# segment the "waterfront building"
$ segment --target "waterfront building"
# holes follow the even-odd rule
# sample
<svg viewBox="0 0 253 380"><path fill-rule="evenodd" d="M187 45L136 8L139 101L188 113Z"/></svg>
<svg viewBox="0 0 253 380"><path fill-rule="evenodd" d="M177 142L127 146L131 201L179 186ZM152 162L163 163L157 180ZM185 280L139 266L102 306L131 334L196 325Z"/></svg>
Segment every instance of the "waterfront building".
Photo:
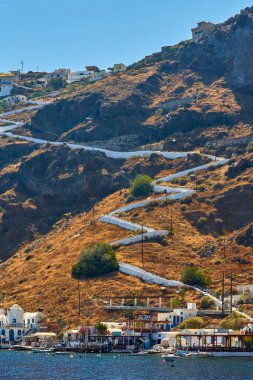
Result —
<svg viewBox="0 0 253 380"><path fill-rule="evenodd" d="M16 341L21 341L22 339L27 333L35 331L38 329L45 318L43 313L41 309L36 312L31 313L25 312L19 305L15 304L6 311L4 309L0 309L0 334L2 338L2 341L13 343Z"/></svg>

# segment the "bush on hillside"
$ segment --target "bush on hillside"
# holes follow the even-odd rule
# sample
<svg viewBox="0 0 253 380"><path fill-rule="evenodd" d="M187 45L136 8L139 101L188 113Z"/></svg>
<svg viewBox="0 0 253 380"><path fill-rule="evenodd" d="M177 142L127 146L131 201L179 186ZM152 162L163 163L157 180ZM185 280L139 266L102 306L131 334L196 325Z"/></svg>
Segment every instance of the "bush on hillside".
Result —
<svg viewBox="0 0 253 380"><path fill-rule="evenodd" d="M246 318L241 315L237 312L232 312L232 314L231 314L225 318L220 322L219 327L225 329L229 329L238 330L242 328L247 320Z"/></svg>
<svg viewBox="0 0 253 380"><path fill-rule="evenodd" d="M205 310L212 309L215 305L215 304L214 300L207 296L205 296L201 298L200 303L200 308Z"/></svg>
<svg viewBox="0 0 253 380"><path fill-rule="evenodd" d="M51 79L50 84L50 88L51 86L53 90L58 90L66 86L65 85L65 84L62 78L58 77L60 78L55 78Z"/></svg>
<svg viewBox="0 0 253 380"><path fill-rule="evenodd" d="M119 266L118 262L116 257L114 248L109 244L101 243L92 245L91 247L82 250L78 261L73 265L72 270L72 277L76 279L84 279L93 278L113 272L118 270Z"/></svg>
<svg viewBox="0 0 253 380"><path fill-rule="evenodd" d="M204 270L198 268L193 266L189 266L184 269L181 276L181 281L188 285L205 286L203 287L210 285L211 281L210 276L207 275Z"/></svg>
<svg viewBox="0 0 253 380"><path fill-rule="evenodd" d="M179 329L195 329L204 327L204 323L205 325L203 318L199 317L192 317L187 319L180 324L178 326Z"/></svg>
<svg viewBox="0 0 253 380"><path fill-rule="evenodd" d="M253 152L253 141L249 143L247 147L247 152L249 153Z"/></svg>
<svg viewBox="0 0 253 380"><path fill-rule="evenodd" d="M148 195L153 189L152 179L147 175L138 175L133 182L132 182L130 191L133 196L138 197Z"/></svg>

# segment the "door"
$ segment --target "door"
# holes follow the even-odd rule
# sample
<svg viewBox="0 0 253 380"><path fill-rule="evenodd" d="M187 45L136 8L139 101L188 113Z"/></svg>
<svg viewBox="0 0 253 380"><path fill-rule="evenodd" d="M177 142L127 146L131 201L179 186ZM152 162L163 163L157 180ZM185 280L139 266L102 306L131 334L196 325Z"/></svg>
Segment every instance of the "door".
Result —
<svg viewBox="0 0 253 380"><path fill-rule="evenodd" d="M9 332L9 342L14 342L14 331L11 329Z"/></svg>

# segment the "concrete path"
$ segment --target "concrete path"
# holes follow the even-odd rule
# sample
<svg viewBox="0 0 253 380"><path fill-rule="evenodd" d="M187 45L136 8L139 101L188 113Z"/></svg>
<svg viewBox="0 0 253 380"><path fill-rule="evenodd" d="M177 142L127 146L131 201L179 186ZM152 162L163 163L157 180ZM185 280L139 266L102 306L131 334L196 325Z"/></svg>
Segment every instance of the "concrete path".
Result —
<svg viewBox="0 0 253 380"><path fill-rule="evenodd" d="M179 178L201 170L207 169L212 166L216 167L227 164L229 160L208 155L202 155L210 158L211 162L207 164L176 173L156 180L153 184L153 192L166 193L168 194L154 199L147 199L140 202L135 202L129 205L113 211L106 215L101 215L101 221L105 223L115 224L122 228L133 231L143 230L141 234L111 243L114 245L127 245L142 241L142 238L147 239L153 238L159 236L166 236L169 231L155 230L146 226L142 226L120 218L115 215L132 210L136 208L144 207L151 202L158 201L163 201L167 199L173 200L180 199L190 196L194 193L194 190L187 187L175 187L160 185L160 183L169 182L175 178ZM29 141L39 144L67 145L70 149L81 149L91 151L98 151L105 154L105 156L116 159L126 159L132 157L142 157L150 155L154 153L158 154L168 159L173 159L185 157L196 152L168 152L145 150L147 151L119 152L93 147L65 142L53 142L41 139L32 138L32 137L16 135L8 132L24 124L17 121L15 122L11 121L12 125L0 127L0 135L4 135L18 139ZM187 286L196 290L214 300L215 304L220 307L222 302L219 299L208 292L198 288L186 285L179 281L166 279L129 264L124 263L120 263L120 272L140 278L144 281L160 285L171 287L178 287ZM0 121L9 123L8 119L2 118L5 116L22 113L23 112L41 108L49 104L45 102L29 101L28 103L36 105L18 110L0 114ZM253 322L253 319L246 314L241 312L239 313Z"/></svg>

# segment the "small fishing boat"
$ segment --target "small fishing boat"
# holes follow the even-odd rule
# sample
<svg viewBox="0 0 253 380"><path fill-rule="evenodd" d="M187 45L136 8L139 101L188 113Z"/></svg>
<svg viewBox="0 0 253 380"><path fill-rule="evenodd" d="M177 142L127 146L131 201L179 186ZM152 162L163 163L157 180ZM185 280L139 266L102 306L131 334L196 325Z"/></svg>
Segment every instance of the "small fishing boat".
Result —
<svg viewBox="0 0 253 380"><path fill-rule="evenodd" d="M210 352L189 352L184 356L187 358L209 358L215 356Z"/></svg>
<svg viewBox="0 0 253 380"><path fill-rule="evenodd" d="M166 354L162 355L162 360L168 362L172 362L172 363L177 360L182 359L182 357L176 354L170 353L172 354Z"/></svg>
<svg viewBox="0 0 253 380"><path fill-rule="evenodd" d="M32 351L32 353L52 353L52 351L48 349L33 348Z"/></svg>

